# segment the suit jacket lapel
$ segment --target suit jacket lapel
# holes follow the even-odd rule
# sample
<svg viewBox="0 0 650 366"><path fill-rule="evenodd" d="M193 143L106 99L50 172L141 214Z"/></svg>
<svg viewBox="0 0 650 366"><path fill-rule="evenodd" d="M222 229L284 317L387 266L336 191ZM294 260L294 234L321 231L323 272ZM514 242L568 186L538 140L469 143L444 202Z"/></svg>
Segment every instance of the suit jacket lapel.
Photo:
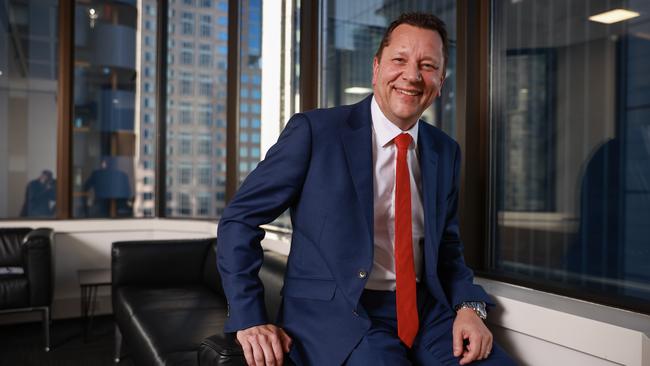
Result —
<svg viewBox="0 0 650 366"><path fill-rule="evenodd" d="M420 158L420 166L422 179L423 205L424 210L425 238L427 241L431 241L435 238L436 230L436 208L437 204L436 200L437 184L437 169L438 155L434 148L434 137L431 132L430 126L425 126L426 122L420 121L418 136L418 147ZM433 249L432 245L425 246Z"/></svg>
<svg viewBox="0 0 650 366"><path fill-rule="evenodd" d="M371 95L356 105L350 114L348 120L343 122L341 128L341 134L348 167L355 189L361 207L367 222L370 238L373 236L373 224L374 220L373 207L373 185L371 116L370 109Z"/></svg>

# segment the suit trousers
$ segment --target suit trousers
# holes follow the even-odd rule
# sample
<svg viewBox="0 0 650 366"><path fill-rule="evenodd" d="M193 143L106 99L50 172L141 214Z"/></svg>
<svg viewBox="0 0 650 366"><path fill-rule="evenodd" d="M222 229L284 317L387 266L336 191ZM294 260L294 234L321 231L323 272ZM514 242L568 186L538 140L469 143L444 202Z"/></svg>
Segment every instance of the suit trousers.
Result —
<svg viewBox="0 0 650 366"><path fill-rule="evenodd" d="M425 285L418 285L418 308L420 323L418 334L411 349L407 348L400 340L397 335L397 326L395 296L395 291L386 291L364 290L361 299L361 304L372 322L371 327L346 360L344 364L348 366L375 365L397 366L406 365L425 365L429 366L448 365L459 365L460 358L454 357L452 346L452 329L455 313L445 305L439 304L429 295ZM484 366L502 366L517 365L495 342L489 358L479 361L474 361L469 365Z"/></svg>

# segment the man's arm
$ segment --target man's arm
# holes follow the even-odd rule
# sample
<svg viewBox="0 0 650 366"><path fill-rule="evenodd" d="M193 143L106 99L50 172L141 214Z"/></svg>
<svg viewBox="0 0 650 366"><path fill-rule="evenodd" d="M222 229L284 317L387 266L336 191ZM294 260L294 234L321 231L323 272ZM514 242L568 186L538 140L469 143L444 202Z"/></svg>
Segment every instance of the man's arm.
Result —
<svg viewBox="0 0 650 366"><path fill-rule="evenodd" d="M218 228L217 263L228 302L228 316L224 328L224 332L237 332L237 337L242 345L249 364L259 363L260 358L281 360L282 352L287 352L290 339L281 329L269 324L264 303L263 286L258 275L263 259L263 251L260 243L264 236L264 230L259 227L274 220L295 202L301 192L311 156L311 131L309 122L304 115L297 114L291 119L281 134L276 144L270 149L265 158L248 176L224 212ZM252 362L253 356L258 362Z"/></svg>
<svg viewBox="0 0 650 366"><path fill-rule="evenodd" d="M291 119L281 134L276 144L270 149L265 158L248 176L224 212L218 227L217 264L222 280L225 293L229 303L229 317L225 326L225 332L231 332L268 322L264 304L263 287L258 275L263 259L261 243L265 233L259 226L269 223L290 207L301 191L311 155L311 133L309 123L304 115L298 114Z"/></svg>
<svg viewBox="0 0 650 366"><path fill-rule="evenodd" d="M459 235L458 212L458 202L460 179L460 170L461 156L460 149L457 144L454 155L452 188L447 198L447 208L444 231L440 245L439 262L439 277L449 299L451 305L455 308L464 302L471 301L483 302L493 307L492 301L481 287L473 284L473 273L465 264L463 256L463 246ZM476 312L470 308L459 308L453 326L453 354L457 357L461 357L460 364L464 365L474 361L484 359L488 357L492 347L492 335ZM463 345L465 340L469 342L468 346Z"/></svg>

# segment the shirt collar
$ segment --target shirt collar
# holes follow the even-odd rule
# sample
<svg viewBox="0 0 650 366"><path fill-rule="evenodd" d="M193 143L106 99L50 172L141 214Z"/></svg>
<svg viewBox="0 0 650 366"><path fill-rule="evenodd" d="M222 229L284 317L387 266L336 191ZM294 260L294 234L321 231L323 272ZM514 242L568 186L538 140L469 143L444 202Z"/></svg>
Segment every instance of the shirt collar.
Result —
<svg viewBox="0 0 650 366"><path fill-rule="evenodd" d="M403 131L389 120L383 113L379 107L374 96L373 95L371 103L371 114L373 127L378 145L384 147L393 141L394 138L402 133L406 133L410 134L413 140L413 147L417 147L418 135L418 129L419 121L414 124L409 130Z"/></svg>

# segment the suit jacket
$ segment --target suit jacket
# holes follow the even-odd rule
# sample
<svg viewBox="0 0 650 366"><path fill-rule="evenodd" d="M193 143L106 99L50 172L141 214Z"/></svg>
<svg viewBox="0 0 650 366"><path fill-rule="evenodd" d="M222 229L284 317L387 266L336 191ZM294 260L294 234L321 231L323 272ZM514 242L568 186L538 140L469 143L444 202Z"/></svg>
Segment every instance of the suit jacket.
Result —
<svg viewBox="0 0 650 366"><path fill-rule="evenodd" d="M217 262L229 304L229 314L224 331L231 332L269 322L266 313L262 286L257 274L264 258L260 242L264 235L260 225L270 222L289 208L293 227L291 250L288 260L283 291L283 301L277 323L294 339L290 356L296 364L333 365L342 363L372 324L358 302L373 264L373 181L370 97L354 105L311 111L293 116L265 158L248 177L224 212L218 228ZM473 274L464 264L457 217L460 159L459 145L437 128L420 121L418 138L419 162L421 166L425 232L423 280L434 299L451 307L464 301L484 301L490 305L490 299L480 287L472 284Z"/></svg>

